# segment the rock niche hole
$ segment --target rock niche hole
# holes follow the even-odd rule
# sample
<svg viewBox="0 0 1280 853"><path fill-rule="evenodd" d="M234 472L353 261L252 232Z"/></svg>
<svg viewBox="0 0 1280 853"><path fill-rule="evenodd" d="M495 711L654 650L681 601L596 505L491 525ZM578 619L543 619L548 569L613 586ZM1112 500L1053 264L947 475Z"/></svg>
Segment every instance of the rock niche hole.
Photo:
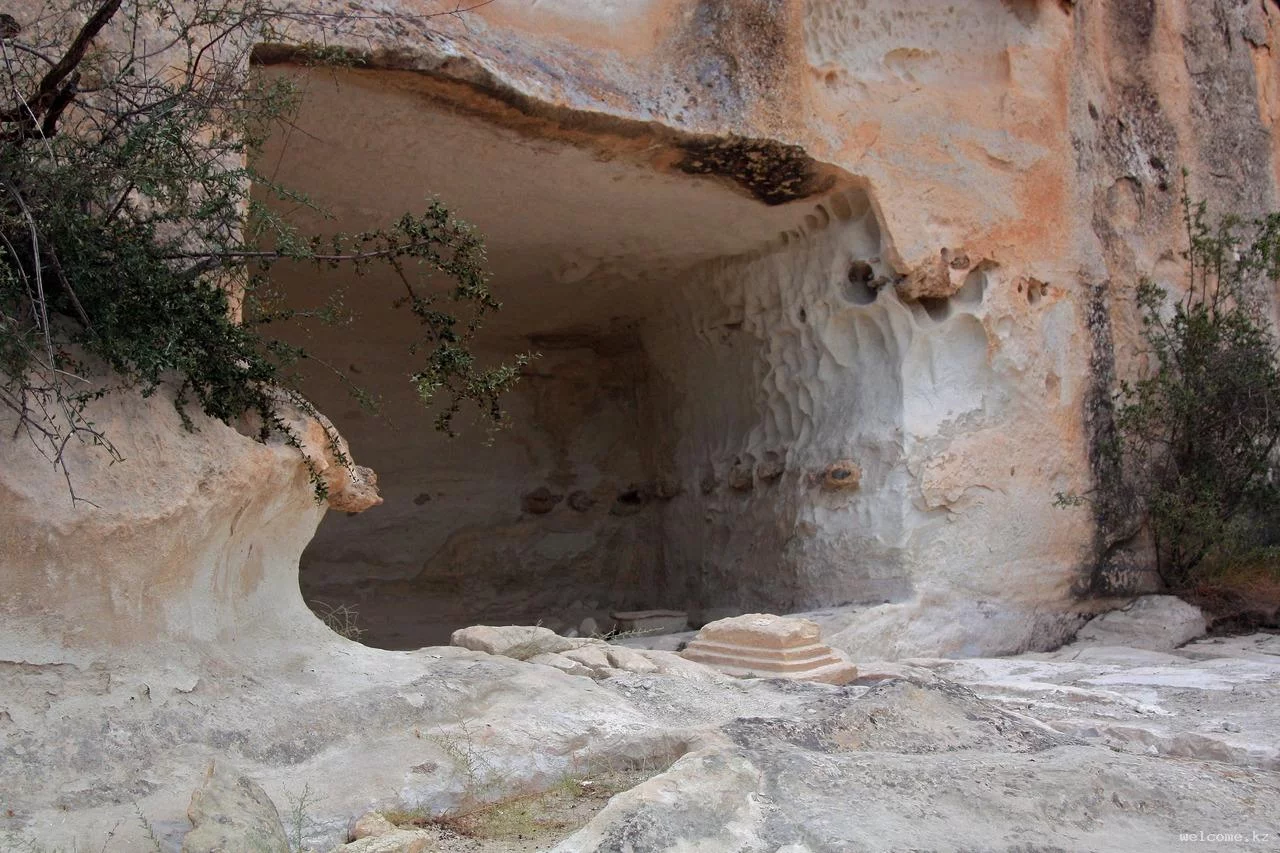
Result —
<svg viewBox="0 0 1280 853"><path fill-rule="evenodd" d="M585 141L580 132L528 117L516 122L481 94L403 72L358 70L316 72L278 63L259 72L299 76L306 94L295 128L272 139L263 156L276 180L313 198L330 218L294 211L305 230L354 231L387 222L437 196L485 237L493 292L504 304L485 327L476 353L493 363L525 350L538 353L505 403L512 426L496 432L464 417L454 440L436 433L407 381L415 323L393 304L403 288L386 271L343 282L359 316L352 324L290 333L330 364L348 366L365 391L382 399L382 417L366 415L322 367L304 375L306 391L349 441L356 461L376 469L385 503L358 516L329 512L301 561L300 582L305 599L354 611L361 642L390 649L445 643L453 629L472 624L536 624L564 631L591 624L608 627L612 611L688 608L695 579L668 539L669 520L687 494L700 493L699 470L682 471L672 458L682 428L674 407L687 404L658 365L699 357L669 332L694 269L778 243L779 234L826 226L812 215L817 198L789 201L716 175L691 175L653 160L633 135L602 133ZM313 306L322 297L313 270L280 266L272 279L295 307ZM875 299L866 271L850 272L850 299ZM781 473L766 465L761 482L774 483Z"/></svg>

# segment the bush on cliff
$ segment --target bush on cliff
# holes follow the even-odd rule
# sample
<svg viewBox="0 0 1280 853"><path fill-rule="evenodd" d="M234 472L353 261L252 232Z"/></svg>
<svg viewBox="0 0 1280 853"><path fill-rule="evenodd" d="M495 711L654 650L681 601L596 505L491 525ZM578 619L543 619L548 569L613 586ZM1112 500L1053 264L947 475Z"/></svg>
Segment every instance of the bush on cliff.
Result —
<svg viewBox="0 0 1280 853"><path fill-rule="evenodd" d="M1272 288L1280 276L1280 213L1249 222L1228 216L1211 226L1206 220L1205 206L1183 198L1188 237L1186 294L1171 304L1163 290L1147 280L1136 288L1146 345L1147 370L1137 381L1121 383L1116 409L1117 445L1110 451L1120 454L1147 516L1161 578L1172 589L1182 589L1197 580L1197 571L1239 552L1242 544L1264 543L1266 524L1280 506L1280 494L1274 474L1276 449L1280 438L1280 369L1275 338L1268 315Z"/></svg>
<svg viewBox="0 0 1280 853"><path fill-rule="evenodd" d="M468 347L486 315L500 306L487 287L482 241L437 202L384 228L359 234L308 237L249 194L252 184L279 198L306 205L305 198L273 183L247 165L273 128L288 122L299 97L287 81L262 81L246 73L254 45L284 39L277 30L307 15L275 11L259 2L148 0L52 0L0 17L0 227L0 408L9 409L8 432L29 438L65 474L62 454L70 441L90 442L114 454L110 440L84 414L91 398L126 388L150 394L165 382L175 387L179 413L189 426L191 407L225 422L256 414L263 439L275 432L297 443L274 409L282 395L305 408L292 367L309 354L269 335L271 323L303 317L274 298L265 275L273 263L298 260L319 268L389 266L401 289L390 295L421 323L410 378L425 403L440 403L435 426L448 432L463 403L476 403L487 417L501 422L500 395L514 383L521 360L491 368L480 367ZM343 52L313 47L298 54L317 62L355 62ZM307 316L329 321L343 315L340 293L323 309Z"/></svg>

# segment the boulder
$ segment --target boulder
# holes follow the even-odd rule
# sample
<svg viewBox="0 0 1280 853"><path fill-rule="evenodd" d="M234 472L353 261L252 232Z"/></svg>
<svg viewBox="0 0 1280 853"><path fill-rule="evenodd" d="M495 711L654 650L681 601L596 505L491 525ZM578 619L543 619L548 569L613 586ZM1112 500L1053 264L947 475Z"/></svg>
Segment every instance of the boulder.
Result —
<svg viewBox="0 0 1280 853"><path fill-rule="evenodd" d="M203 784L192 794L188 815L193 827L183 838L181 853L241 853L245 851L262 851L266 853L289 853L290 846L275 805L257 783L236 771L223 760L215 760L209 764Z"/></svg>
<svg viewBox="0 0 1280 853"><path fill-rule="evenodd" d="M616 669L611 661L607 649L601 645L586 645L566 652L561 656L588 668L594 678L606 678L616 673Z"/></svg>
<svg viewBox="0 0 1280 853"><path fill-rule="evenodd" d="M623 647L609 647L606 652L607 659L614 668L638 674L649 674L658 672L658 666L646 657L634 650Z"/></svg>
<svg viewBox="0 0 1280 853"><path fill-rule="evenodd" d="M1204 635L1207 629L1206 619L1200 609L1174 596L1164 595L1146 595L1138 598L1124 608L1099 615L1083 626L1078 633L1074 645L1116 646L1161 651L1174 649Z"/></svg>
<svg viewBox="0 0 1280 853"><path fill-rule="evenodd" d="M579 645L569 638L562 637L549 629L539 626L472 626L454 631L451 637L451 645L485 653L527 660L542 654L565 652Z"/></svg>
<svg viewBox="0 0 1280 853"><path fill-rule="evenodd" d="M592 678L592 669L578 661L571 659L560 653L547 653L537 655L528 659L528 663L534 663L552 667L570 675Z"/></svg>

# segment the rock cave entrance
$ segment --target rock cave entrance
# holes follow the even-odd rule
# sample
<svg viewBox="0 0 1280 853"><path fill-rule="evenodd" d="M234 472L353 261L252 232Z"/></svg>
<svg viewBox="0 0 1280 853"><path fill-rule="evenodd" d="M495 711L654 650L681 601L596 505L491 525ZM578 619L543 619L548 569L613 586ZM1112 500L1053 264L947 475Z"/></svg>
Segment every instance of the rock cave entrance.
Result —
<svg viewBox="0 0 1280 853"><path fill-rule="evenodd" d="M323 367L305 375L308 394L350 442L356 460L376 470L385 504L358 516L330 512L301 560L300 584L313 609L352 607L366 644L399 649L446 642L452 629L471 624L543 624L562 631L590 617L606 628L610 611L655 608L687 609L695 619L752 607L792 608L847 599L847 590L822 591L803 576L821 552L797 553L792 541L821 469L857 443L846 412L824 411L814 381L865 382L831 373L851 361L858 337L881 342L867 351L886 358L884 335L847 314L875 308L874 277L886 271L876 219L864 192L791 147L743 140L713 142L661 137L649 126L593 126L587 118L535 114L424 75L394 71L313 71L283 63L263 65L261 73L298 75L306 93L296 127L273 138L259 166L270 176L308 195L333 216L299 216L305 228L348 231L375 226L438 197L485 236L494 293L504 304L482 333L481 356L497 360L526 349L540 353L506 403L513 427L493 434L468 419L452 441L435 432L407 382L413 319L393 306L397 285L374 277L349 281L348 300L360 315L354 325L316 328L303 342L384 401L385 417L367 416ZM279 267L272 279L294 305L315 304L314 270ZM811 332L834 324L845 340L818 365L801 354ZM883 377L855 390L866 400L892 393ZM822 440L824 414L837 418L838 441ZM868 435L885 427L879 416L859 419Z"/></svg>

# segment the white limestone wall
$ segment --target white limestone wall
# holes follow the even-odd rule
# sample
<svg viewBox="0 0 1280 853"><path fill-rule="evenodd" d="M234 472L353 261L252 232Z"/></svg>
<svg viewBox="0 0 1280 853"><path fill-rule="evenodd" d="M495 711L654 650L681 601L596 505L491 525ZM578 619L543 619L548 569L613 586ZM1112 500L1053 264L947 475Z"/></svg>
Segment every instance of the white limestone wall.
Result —
<svg viewBox="0 0 1280 853"><path fill-rule="evenodd" d="M684 575L693 605L714 613L747 609L796 610L845 604L888 605L867 615L876 643L959 653L1052 645L1078 623L1072 611L1088 533L1079 516L1053 507L1053 491L1077 488L1086 474L1071 446L1045 438L1070 424L1081 403L1083 345L1072 306L1043 282L1009 278L995 263L974 264L955 296L907 303L895 291L879 218L867 194L853 188L815 205L804 227L785 234L766 250L705 265L692 275L662 321L646 326L645 346L673 402L674 462L685 490L663 514L668 572ZM846 459L861 469L858 489L827 489L823 472ZM945 632L960 612L965 628Z"/></svg>

